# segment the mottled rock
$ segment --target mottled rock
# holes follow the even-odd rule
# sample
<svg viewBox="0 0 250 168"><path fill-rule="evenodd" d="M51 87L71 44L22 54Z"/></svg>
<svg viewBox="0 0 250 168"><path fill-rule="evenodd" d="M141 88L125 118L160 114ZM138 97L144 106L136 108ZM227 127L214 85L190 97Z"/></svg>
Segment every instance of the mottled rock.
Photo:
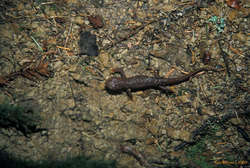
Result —
<svg viewBox="0 0 250 168"><path fill-rule="evenodd" d="M96 36L92 34L89 32L81 32L80 35L79 48L80 46L80 55L84 55L85 54L89 56L97 56L99 54L98 49L98 47L96 43Z"/></svg>

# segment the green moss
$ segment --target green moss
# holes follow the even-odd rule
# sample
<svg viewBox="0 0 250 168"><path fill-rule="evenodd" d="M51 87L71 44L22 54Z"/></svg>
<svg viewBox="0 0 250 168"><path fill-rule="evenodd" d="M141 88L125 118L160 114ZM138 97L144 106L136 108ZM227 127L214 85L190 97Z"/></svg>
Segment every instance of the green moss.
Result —
<svg viewBox="0 0 250 168"><path fill-rule="evenodd" d="M7 129L10 128L14 128L18 131L22 132L25 135L35 132L39 131L39 129L37 129L37 127L40 123L41 118L40 118L39 114L29 107L25 107L17 105L10 104L10 103L5 102L1 104L0 105L0 127L3 128Z"/></svg>
<svg viewBox="0 0 250 168"><path fill-rule="evenodd" d="M191 164L196 166L194 167L211 168L219 166L217 165L216 165L214 161L211 160L211 156L206 156L202 154L206 154L208 150L206 144L206 142L210 142L208 143L212 144L218 140L219 140L223 139L223 135L217 136L219 135L216 135L217 132L222 131L222 127L218 124L220 123L213 122L209 122L207 127L204 131L205 134L206 132L206 136L202 137L197 144L194 145L189 147L186 151L186 156L188 160L188 164ZM235 156L232 156L232 153L226 153L225 156L224 155L226 161L236 161ZM222 167L229 167L231 168L232 165L219 165Z"/></svg>
<svg viewBox="0 0 250 168"><path fill-rule="evenodd" d="M115 168L115 162L113 161L96 160L92 160L91 158L83 156L77 156L79 157L72 158L66 159L68 160L60 161L47 161L40 164L39 168L45 168L49 167L54 168Z"/></svg>
<svg viewBox="0 0 250 168"><path fill-rule="evenodd" d="M189 161L196 165L197 167L208 168L212 168L213 166L213 164L208 162L206 157L201 155L206 151L206 146L204 142L204 140L201 141L195 145L190 147L186 152L186 155Z"/></svg>

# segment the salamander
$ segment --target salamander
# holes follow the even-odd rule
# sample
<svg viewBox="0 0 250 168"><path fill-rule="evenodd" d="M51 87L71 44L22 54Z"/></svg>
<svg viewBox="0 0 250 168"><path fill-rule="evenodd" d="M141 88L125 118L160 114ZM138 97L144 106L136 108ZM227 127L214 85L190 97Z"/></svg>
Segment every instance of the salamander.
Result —
<svg viewBox="0 0 250 168"><path fill-rule="evenodd" d="M122 68L117 68L112 71L117 72L121 74L121 77L112 77L106 80L105 87L107 91L115 93L119 93L125 91L126 91L129 97L132 98L131 91L135 91L149 89L153 88L154 89L164 89L164 86L178 85L179 84L189 80L190 78L194 76L198 73L204 71L217 71L217 70L205 68L202 68L192 72L186 75L174 78L165 78L157 76L156 77L152 77L143 75L139 75L127 78Z"/></svg>

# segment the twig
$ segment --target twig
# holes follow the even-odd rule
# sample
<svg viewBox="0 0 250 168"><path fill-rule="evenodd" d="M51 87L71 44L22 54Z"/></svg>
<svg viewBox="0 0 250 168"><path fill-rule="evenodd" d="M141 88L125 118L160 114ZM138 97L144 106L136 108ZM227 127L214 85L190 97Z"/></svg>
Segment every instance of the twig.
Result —
<svg viewBox="0 0 250 168"><path fill-rule="evenodd" d="M221 53L222 56L225 64L226 70L228 74L229 78L231 75L229 67L228 58L228 54L227 53L223 51L221 43L221 41L218 42Z"/></svg>
<svg viewBox="0 0 250 168"><path fill-rule="evenodd" d="M59 46L55 46L58 48L70 51L72 49L68 48Z"/></svg>
<svg viewBox="0 0 250 168"><path fill-rule="evenodd" d="M107 50L111 48L119 43L120 43L130 38L136 34L147 26L153 23L158 22L162 20L166 19L170 22L172 21L176 21L182 17L186 14L190 12L194 9L195 9L195 4L192 4L192 5L185 8L181 11L182 10L175 10L171 12L166 16L161 17L154 20L149 21L148 23L144 23L144 24L138 27L134 30L131 32L130 32L128 36L121 39L115 42L116 43L108 44L108 45L103 47L102 49L105 50Z"/></svg>
<svg viewBox="0 0 250 168"><path fill-rule="evenodd" d="M74 105L73 109L75 109L77 105L76 104L76 100L73 88L70 80L69 79L69 75L67 76L70 88L71 89L72 97L74 101Z"/></svg>
<svg viewBox="0 0 250 168"><path fill-rule="evenodd" d="M120 43L130 38L146 27L146 26L155 22L159 20L152 20L154 21L150 21L150 22L145 24L141 26L140 26L128 34L128 36L121 39L117 41L116 42L109 45L103 47L103 50L107 50L111 48L119 43Z"/></svg>
<svg viewBox="0 0 250 168"><path fill-rule="evenodd" d="M152 168L152 166L150 165L142 154L134 149L128 146L120 146L120 150L124 153L126 153L132 156L139 162L141 166L143 166L147 168Z"/></svg>
<svg viewBox="0 0 250 168"><path fill-rule="evenodd" d="M67 43L69 38L69 36L72 30L72 24L73 26L72 22L71 22L69 30L65 41L64 47L66 48Z"/></svg>

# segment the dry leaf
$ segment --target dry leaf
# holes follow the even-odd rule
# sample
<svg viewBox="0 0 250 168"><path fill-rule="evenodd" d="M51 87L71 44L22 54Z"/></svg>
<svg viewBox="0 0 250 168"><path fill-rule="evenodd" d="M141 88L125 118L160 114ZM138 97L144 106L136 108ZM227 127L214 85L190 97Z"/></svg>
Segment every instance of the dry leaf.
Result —
<svg viewBox="0 0 250 168"><path fill-rule="evenodd" d="M43 76L50 77L50 71L48 70L48 66L49 62L45 62L44 64L42 60L37 67L33 66L34 67L29 67L30 64L26 66L20 70L16 72L12 73L9 74L3 77L4 76L0 76L0 87L7 86L8 86L8 82L15 79L15 78L19 76L23 76L23 77L35 82L38 78L38 80L42 78L40 77Z"/></svg>
<svg viewBox="0 0 250 168"><path fill-rule="evenodd" d="M238 13L239 12L235 10L231 10L228 15L228 20L233 21L236 17Z"/></svg>
<svg viewBox="0 0 250 168"><path fill-rule="evenodd" d="M50 75L50 71L48 69L48 62L44 63L42 63L42 60L37 67L28 68L20 71L20 74L24 77L30 80L35 81L36 81L37 78L38 80L41 79L41 76L49 77Z"/></svg>
<svg viewBox="0 0 250 168"><path fill-rule="evenodd" d="M227 4L228 6L236 9L240 9L240 4L239 0L227 0Z"/></svg>
<svg viewBox="0 0 250 168"><path fill-rule="evenodd" d="M50 76L50 73L48 69L48 62L44 63L40 63L36 69L35 68L36 72L37 72L41 75L48 77Z"/></svg>
<svg viewBox="0 0 250 168"><path fill-rule="evenodd" d="M94 28L99 28L103 27L103 22L101 16L97 15L95 16L88 16L88 19L90 23L91 23Z"/></svg>
<svg viewBox="0 0 250 168"><path fill-rule="evenodd" d="M5 78L0 76L0 87L3 86L7 86L8 84L7 85L8 82Z"/></svg>
<svg viewBox="0 0 250 168"><path fill-rule="evenodd" d="M213 15L218 16L220 16L220 10L218 10L217 6L211 6L210 9L212 11Z"/></svg>

